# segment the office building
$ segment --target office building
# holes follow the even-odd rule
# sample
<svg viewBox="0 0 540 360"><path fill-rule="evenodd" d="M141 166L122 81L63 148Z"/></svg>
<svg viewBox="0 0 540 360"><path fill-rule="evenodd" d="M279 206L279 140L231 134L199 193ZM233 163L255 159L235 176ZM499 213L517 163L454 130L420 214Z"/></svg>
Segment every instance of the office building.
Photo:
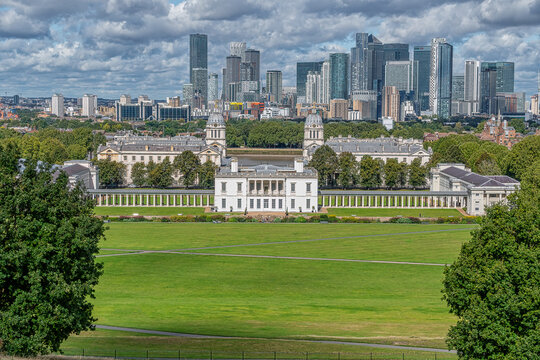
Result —
<svg viewBox="0 0 540 360"><path fill-rule="evenodd" d="M398 91L402 91L406 93L415 93L418 85L418 66L416 61L387 61L385 68L385 86L395 86Z"/></svg>
<svg viewBox="0 0 540 360"><path fill-rule="evenodd" d="M392 118L396 122L401 120L400 113L401 106L399 90L394 86L385 86L383 90L382 100L382 116Z"/></svg>
<svg viewBox="0 0 540 360"><path fill-rule="evenodd" d="M393 61L409 61L409 44L395 43L388 44L383 44L384 58L384 62Z"/></svg>
<svg viewBox="0 0 540 360"><path fill-rule="evenodd" d="M452 86L453 46L447 43L445 38L433 38L431 45L431 65L429 94L430 110L440 118L449 118L451 114Z"/></svg>
<svg viewBox="0 0 540 360"><path fill-rule="evenodd" d="M59 117L64 117L64 98L62 94L55 94L52 96L51 103L51 114L55 115Z"/></svg>
<svg viewBox="0 0 540 360"><path fill-rule="evenodd" d="M236 95L233 91L241 86L239 84L241 80L240 74L241 62L241 56L231 55L226 58L226 62L225 81L224 83L225 87L224 91L225 93L225 101L236 101Z"/></svg>
<svg viewBox="0 0 540 360"><path fill-rule="evenodd" d="M333 99L331 100L330 101L330 115L329 117L333 119L338 119L347 120L348 118L348 113L349 101L345 99Z"/></svg>
<svg viewBox="0 0 540 360"><path fill-rule="evenodd" d="M297 62L296 80L297 100L298 103L305 103L306 98L306 87L307 75L309 71L316 71L320 72L322 70L323 60L318 62Z"/></svg>
<svg viewBox="0 0 540 360"><path fill-rule="evenodd" d="M93 117L96 115L97 107L97 97L96 95L84 94L82 98L82 110L81 115L84 116Z"/></svg>
<svg viewBox="0 0 540 360"><path fill-rule="evenodd" d="M189 70L190 76L190 83L194 85L193 69L197 68L208 69L207 58L207 42L208 42L206 34L190 34L190 66Z"/></svg>
<svg viewBox="0 0 540 360"><path fill-rule="evenodd" d="M464 100L468 105L469 110L465 113L469 115L473 113L479 113L480 97L480 61L472 60L467 60L465 63L464 86Z"/></svg>
<svg viewBox="0 0 540 360"><path fill-rule="evenodd" d="M330 100L335 99L348 99L348 65L349 55L345 53L332 53L329 58L330 72Z"/></svg>
<svg viewBox="0 0 540 360"><path fill-rule="evenodd" d="M206 68L195 68L192 70L193 80L193 95L194 103L192 104L194 108L198 108L202 109L207 107L208 93L208 72Z"/></svg>
<svg viewBox="0 0 540 360"><path fill-rule="evenodd" d="M362 120L377 120L378 116L378 95L376 91L372 90L357 90L352 92L353 110L362 112Z"/></svg>
<svg viewBox="0 0 540 360"><path fill-rule="evenodd" d="M120 100L119 103L123 105L130 104L131 104L131 96L126 94L124 94L120 96Z"/></svg>
<svg viewBox="0 0 540 360"><path fill-rule="evenodd" d="M189 105L191 108L193 104L193 102L194 92L192 84L184 84L182 93L184 104Z"/></svg>
<svg viewBox="0 0 540 360"><path fill-rule="evenodd" d="M246 50L246 43L244 42L230 42L229 44L230 56L237 56L241 58L243 62L244 60L244 53Z"/></svg>
<svg viewBox="0 0 540 360"><path fill-rule="evenodd" d="M481 62L481 71L492 70L496 71L496 92L514 93L514 62Z"/></svg>
<svg viewBox="0 0 540 360"><path fill-rule="evenodd" d="M498 113L501 107L497 98L497 72L495 68L487 67L481 67L480 82L481 86L480 91L480 112L494 115Z"/></svg>
<svg viewBox="0 0 540 360"><path fill-rule="evenodd" d="M253 49L248 49L244 51L243 63L245 64L244 67L246 70L243 75L242 80L251 81L255 81L260 82L260 51Z"/></svg>
<svg viewBox="0 0 540 360"><path fill-rule="evenodd" d="M464 75L453 75L452 80L452 100L461 101L465 100L464 99Z"/></svg>
<svg viewBox="0 0 540 360"><path fill-rule="evenodd" d="M431 68L431 46L414 46L414 59L418 64L418 87L416 99L419 105L420 110L424 111L429 109L430 74Z"/></svg>
<svg viewBox="0 0 540 360"><path fill-rule="evenodd" d="M208 76L208 101L214 101L219 99L218 86L218 74L216 73L210 73Z"/></svg>
<svg viewBox="0 0 540 360"><path fill-rule="evenodd" d="M270 98L270 102L277 103L281 103L282 99L282 72L278 70L268 70L266 74L266 90Z"/></svg>
<svg viewBox="0 0 540 360"><path fill-rule="evenodd" d="M330 63L328 60L323 62L321 69L321 94L320 103L324 104L328 104L330 100L330 76L331 78L330 69Z"/></svg>
<svg viewBox="0 0 540 360"><path fill-rule="evenodd" d="M309 104L317 103L321 103L323 86L322 88L322 77L320 72L314 71L309 71L307 76L306 87L306 103Z"/></svg>

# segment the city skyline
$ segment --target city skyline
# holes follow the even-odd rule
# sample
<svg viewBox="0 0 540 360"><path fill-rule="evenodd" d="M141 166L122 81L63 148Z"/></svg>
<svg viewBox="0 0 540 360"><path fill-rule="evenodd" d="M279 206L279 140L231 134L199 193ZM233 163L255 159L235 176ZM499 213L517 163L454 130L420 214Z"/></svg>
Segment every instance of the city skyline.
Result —
<svg viewBox="0 0 540 360"><path fill-rule="evenodd" d="M454 3L423 3L394 1L389 5L374 5L370 2L330 4L318 4L310 1L278 2L270 4L237 1L233 4L208 1L188 1L177 3L162 1L111 1L100 3L81 1L75 4L61 1L22 4L3 0L0 7L0 74L3 79L0 88L0 95L47 96L59 91L66 97L79 97L86 93L92 93L104 98L118 98L122 93L145 94L152 98L180 95L183 83L189 83L189 33L208 34L208 73L221 73L231 42L245 42L261 52L260 82L268 70L282 70L284 86L296 86L296 62L317 62L328 59L330 53L348 53L355 44L355 34L359 32L372 33L384 43L408 43L412 59L414 46L428 46L433 37L445 37L454 47L454 74L464 74L465 60L515 62L515 91L525 91L528 97L537 91L537 72L540 62L540 27L536 19L540 14L540 5L523 1L508 4L501 1ZM469 17L454 16L465 11ZM80 24L81 16L87 21Z"/></svg>

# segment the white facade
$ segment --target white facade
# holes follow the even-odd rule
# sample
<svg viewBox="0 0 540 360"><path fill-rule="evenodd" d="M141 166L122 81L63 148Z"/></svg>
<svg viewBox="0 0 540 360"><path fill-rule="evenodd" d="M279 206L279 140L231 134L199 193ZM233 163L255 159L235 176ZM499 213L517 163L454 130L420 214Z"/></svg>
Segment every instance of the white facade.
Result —
<svg viewBox="0 0 540 360"><path fill-rule="evenodd" d="M96 95L84 94L82 98L82 116L94 117L96 115L97 107L97 97Z"/></svg>
<svg viewBox="0 0 540 360"><path fill-rule="evenodd" d="M240 167L236 159L232 159L230 166L220 168L215 179L215 206L218 212L318 212L318 176L315 169L304 167L303 159L296 159L294 168L282 167L271 165L260 165L249 167Z"/></svg>
<svg viewBox="0 0 540 360"><path fill-rule="evenodd" d="M462 164L437 164L439 165L431 170L431 180L430 191L467 191L467 213L476 216L484 215L487 207L499 203L505 203L508 196L519 188L520 184L518 181L507 176L483 176L470 171Z"/></svg>
<svg viewBox="0 0 540 360"><path fill-rule="evenodd" d="M458 109L459 113L464 113L463 110L466 110L468 115L479 112L480 90L480 61L474 60L467 60L465 63L464 86L464 101L468 103L467 108L463 109Z"/></svg>
<svg viewBox="0 0 540 360"><path fill-rule="evenodd" d="M53 114L59 117L64 117L64 98L62 94L55 94L52 96L51 103L51 114Z"/></svg>

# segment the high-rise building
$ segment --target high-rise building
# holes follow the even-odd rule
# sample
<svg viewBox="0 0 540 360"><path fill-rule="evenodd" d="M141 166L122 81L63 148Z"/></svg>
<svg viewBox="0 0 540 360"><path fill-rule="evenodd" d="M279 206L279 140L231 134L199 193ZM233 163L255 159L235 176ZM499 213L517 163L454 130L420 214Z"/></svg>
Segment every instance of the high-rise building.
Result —
<svg viewBox="0 0 540 360"><path fill-rule="evenodd" d="M385 86L383 90L382 100L382 117L391 117L395 121L400 121L400 111L401 107L399 90L394 86Z"/></svg>
<svg viewBox="0 0 540 360"><path fill-rule="evenodd" d="M430 91L429 96L430 108L432 112L441 118L449 118L451 114L452 86L453 46L448 43L445 38L433 38L431 45L431 54Z"/></svg>
<svg viewBox="0 0 540 360"><path fill-rule="evenodd" d="M57 93L52 96L51 103L51 114L55 115L59 117L64 117L64 98L62 94Z"/></svg>
<svg viewBox="0 0 540 360"><path fill-rule="evenodd" d="M395 43L391 43L389 44L383 44L384 56L384 62L391 61L409 61L409 44Z"/></svg>
<svg viewBox="0 0 540 360"><path fill-rule="evenodd" d="M241 57L232 55L226 58L226 66L227 64L225 75L225 86L226 86L224 90L225 94L225 100L230 101L234 101L236 100L233 95L230 91L233 87L239 88L240 86L239 84L241 80L240 74L241 66Z"/></svg>
<svg viewBox="0 0 540 360"><path fill-rule="evenodd" d="M97 95L85 94L82 98L82 111L81 115L84 116L93 117L96 115L97 107Z"/></svg>
<svg viewBox="0 0 540 360"><path fill-rule="evenodd" d="M514 62L481 62L481 72L487 69L496 71L496 92L503 92L510 93L514 92Z"/></svg>
<svg viewBox="0 0 540 360"><path fill-rule="evenodd" d="M417 91L418 81L418 66L416 61L387 61L385 68L385 86L395 86L398 91L402 91L406 93L412 93Z"/></svg>
<svg viewBox="0 0 540 360"><path fill-rule="evenodd" d="M244 58L243 62L248 65L249 72L246 80L251 81L260 81L260 51L253 49L248 49L244 51Z"/></svg>
<svg viewBox="0 0 540 360"><path fill-rule="evenodd" d="M453 75L452 80L452 100L459 101L464 101L464 75Z"/></svg>
<svg viewBox="0 0 540 360"><path fill-rule="evenodd" d="M497 114L500 108L499 106L499 102L497 98L497 70L487 67L481 69L481 74L480 81L481 85L480 92L480 112L488 114Z"/></svg>
<svg viewBox="0 0 540 360"><path fill-rule="evenodd" d="M210 73L208 76L208 101L214 101L218 99L219 99L218 86L218 74L216 73Z"/></svg>
<svg viewBox="0 0 540 360"><path fill-rule="evenodd" d="M321 69L321 94L320 103L327 104L329 103L330 99L330 63L328 60L323 62Z"/></svg>
<svg viewBox="0 0 540 360"><path fill-rule="evenodd" d="M197 105L201 107L207 107L208 83L208 75L207 52L207 34L190 34L190 82L193 86L193 92L194 98L198 98Z"/></svg>
<svg viewBox="0 0 540 360"><path fill-rule="evenodd" d="M19 105L20 99L19 95L14 95L13 98L13 105Z"/></svg>
<svg viewBox="0 0 540 360"><path fill-rule="evenodd" d="M193 103L194 90L193 89L193 84L184 84L182 93L184 104L188 105L191 107Z"/></svg>
<svg viewBox="0 0 540 360"><path fill-rule="evenodd" d="M416 99L419 105L420 110L428 110L429 108L430 74L431 68L430 64L431 60L431 46L414 46L414 61L418 61L418 87Z"/></svg>
<svg viewBox="0 0 540 360"><path fill-rule="evenodd" d="M132 104L131 103L131 96L126 94L124 94L120 96L120 101L118 102L122 105Z"/></svg>
<svg viewBox="0 0 540 360"><path fill-rule="evenodd" d="M330 100L335 99L348 99L348 67L349 55L345 53L332 53L329 58L330 70Z"/></svg>
<svg viewBox="0 0 540 360"><path fill-rule="evenodd" d="M322 85L322 79L321 72L313 71L309 71L307 76L306 87L306 103L309 104L317 103L321 103L323 86Z"/></svg>
<svg viewBox="0 0 540 360"><path fill-rule="evenodd" d="M349 101L344 99L334 99L330 100L330 118L346 120L348 119L348 109Z"/></svg>
<svg viewBox="0 0 540 360"><path fill-rule="evenodd" d="M384 77L385 51L382 42L373 35L366 33L356 33L356 46L351 49L351 59L350 64L351 80L351 91L360 90L374 90L380 92L382 89ZM392 51L389 47L389 55Z"/></svg>
<svg viewBox="0 0 540 360"><path fill-rule="evenodd" d="M468 114L475 113L479 112L480 98L480 61L472 60L467 60L465 63L464 86L464 101L470 104Z"/></svg>
<svg viewBox="0 0 540 360"><path fill-rule="evenodd" d="M266 74L266 90L270 97L270 102L281 103L282 97L282 72L278 70L268 70ZM306 77L307 80L307 74Z"/></svg>
<svg viewBox="0 0 540 360"><path fill-rule="evenodd" d="M244 53L246 50L246 43L244 42L230 42L229 45L230 52L230 56L237 56L242 58L242 63L244 60Z"/></svg>
<svg viewBox="0 0 540 360"><path fill-rule="evenodd" d="M309 71L321 71L321 69L323 64L322 60L318 62L298 62L297 65L296 79L297 99L298 103L304 103L306 99L305 100L306 94L306 87L307 75Z"/></svg>

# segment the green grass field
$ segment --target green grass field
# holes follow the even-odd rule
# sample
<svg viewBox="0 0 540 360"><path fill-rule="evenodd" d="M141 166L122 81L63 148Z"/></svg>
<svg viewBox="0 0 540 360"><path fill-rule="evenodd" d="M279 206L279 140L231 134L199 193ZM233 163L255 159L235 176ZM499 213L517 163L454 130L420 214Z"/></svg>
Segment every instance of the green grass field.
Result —
<svg viewBox="0 0 540 360"><path fill-rule="evenodd" d="M302 340L333 340L445 348L444 339L449 326L456 322L441 299L442 266L437 266L339 261L334 259L393 261L450 264L456 257L462 243L469 239L470 225L348 224L297 224L111 223L100 254L105 255L120 253L124 250L151 250L162 251L180 249L189 254L153 253L101 257L106 269L96 290L95 308L96 324L188 333L239 337L235 339L193 339L135 335L121 332L101 330L72 337L62 346L67 354L80 354L81 348L107 352L115 349L177 351L178 347L191 351L203 349L225 352L246 351L376 353L379 358L402 358L402 351L411 359L433 359L432 353L362 347L350 345L311 343ZM294 259L249 257L248 255L315 258L322 259ZM450 354L437 354L438 359L456 358ZM248 256L232 257L227 254Z"/></svg>
<svg viewBox="0 0 540 360"><path fill-rule="evenodd" d="M95 214L103 216L105 215L112 216L130 216L136 213L142 216L170 216L179 214L188 215L200 215L204 213L204 207L107 207L103 206L101 207L97 206L95 209Z"/></svg>
<svg viewBox="0 0 540 360"><path fill-rule="evenodd" d="M337 216L349 216L353 215L361 217L392 217L396 216L413 217L449 217L447 216L460 217L464 216L460 212L454 209L408 209L390 208L386 209L368 208L328 208L328 213Z"/></svg>

